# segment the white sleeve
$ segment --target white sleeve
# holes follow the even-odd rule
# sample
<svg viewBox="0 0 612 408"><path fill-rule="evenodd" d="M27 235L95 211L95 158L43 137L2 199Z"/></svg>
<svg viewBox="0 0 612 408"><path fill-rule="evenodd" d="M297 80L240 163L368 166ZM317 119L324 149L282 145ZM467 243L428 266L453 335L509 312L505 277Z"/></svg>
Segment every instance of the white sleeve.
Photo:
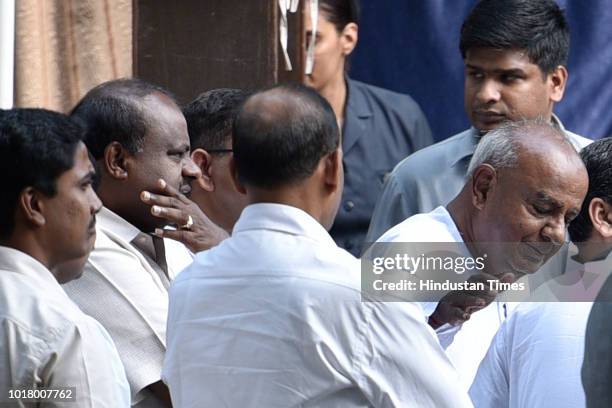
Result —
<svg viewBox="0 0 612 408"><path fill-rule="evenodd" d="M421 307L415 303L396 302L380 303L370 302L365 304L367 325L363 339L359 342L360 350L356 350L355 354L359 370L358 383L374 407L403 407L412 406L438 408L451 407L455 408L473 407L466 392L461 386L458 375L444 351L440 346L433 330L423 321Z"/></svg>
<svg viewBox="0 0 612 408"><path fill-rule="evenodd" d="M512 326L506 322L500 328L493 339L485 357L480 364L475 378L470 388L469 393L473 403L476 408L504 408L509 407L509 376L508 355L506 347L506 340L507 332Z"/></svg>

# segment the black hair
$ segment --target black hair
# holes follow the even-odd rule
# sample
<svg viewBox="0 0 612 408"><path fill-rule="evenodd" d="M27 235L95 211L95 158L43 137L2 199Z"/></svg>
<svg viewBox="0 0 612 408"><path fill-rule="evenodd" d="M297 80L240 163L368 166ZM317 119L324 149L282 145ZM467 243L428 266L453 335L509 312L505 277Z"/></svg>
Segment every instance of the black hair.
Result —
<svg viewBox="0 0 612 408"><path fill-rule="evenodd" d="M348 23L359 23L360 11L358 0L319 0L319 6L321 12L325 14L326 19L334 25L338 33L342 32Z"/></svg>
<svg viewBox="0 0 612 408"><path fill-rule="evenodd" d="M265 188L269 188L296 183L311 176L322 157L338 148L339 142L339 131L334 112L328 102L313 89L300 84L285 84L275 86L256 93L249 97L242 106L234 122L233 133L233 152L239 177L244 184Z"/></svg>
<svg viewBox="0 0 612 408"><path fill-rule="evenodd" d="M566 66L567 62L570 41L568 24L563 12L553 0L481 0L473 9L464 22L461 29L460 50L463 58L465 59L467 51L474 48L515 49L525 50L531 62L538 65L543 74L548 74L560 65Z"/></svg>
<svg viewBox="0 0 612 408"><path fill-rule="evenodd" d="M64 114L41 109L12 109L0 111L0 173L4 180L2 193L0 197L0 235L4 238L9 237L14 228L14 218L19 196L25 188L31 187L50 197L54 196L57 192L56 182L60 175L74 166L74 158L78 144L84 138L84 128Z"/></svg>
<svg viewBox="0 0 612 408"><path fill-rule="evenodd" d="M132 154L136 153L142 148L147 128L147 119L141 103L143 98L154 93L162 93L174 101L174 97L165 89L136 78L130 78L110 81L101 84L90 90L73 109L70 115L80 120L86 126L87 134L84 143L97 161L103 156L105 148L114 141L118 142Z"/></svg>
<svg viewBox="0 0 612 408"><path fill-rule="evenodd" d="M590 238L593 226L589 214L589 205L593 198L601 198L607 203L612 205L612 165L612 138L604 138L596 141L583 148L580 153L582 159L588 172L589 184L587 194L583 202L579 215L570 223L569 228L570 237L573 242L585 242Z"/></svg>
<svg viewBox="0 0 612 408"><path fill-rule="evenodd" d="M186 118L191 147L192 149L201 148L206 150L223 149L229 140L231 143L231 132L234 119L237 111L240 106L248 96L249 92L239 89L221 88L208 91L201 94L195 99L183 108L183 113Z"/></svg>

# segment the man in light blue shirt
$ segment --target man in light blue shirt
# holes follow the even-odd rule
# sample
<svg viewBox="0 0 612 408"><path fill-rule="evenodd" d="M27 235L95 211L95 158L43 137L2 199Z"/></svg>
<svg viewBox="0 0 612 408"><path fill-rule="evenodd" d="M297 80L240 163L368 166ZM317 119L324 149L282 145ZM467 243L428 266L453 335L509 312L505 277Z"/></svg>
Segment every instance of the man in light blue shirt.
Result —
<svg viewBox="0 0 612 408"><path fill-rule="evenodd" d="M460 48L465 64L465 110L472 124L471 128L450 138L414 153L398 164L388 179L374 211L366 242L374 242L387 230L412 215L428 212L440 205L446 205L461 189L465 181L467 166L481 137L486 137L486 133L508 120L543 118L548 119L563 129L561 122L553 113L554 105L562 100L568 76L566 67L569 48L569 25L555 1L505 0L485 0L478 3L467 18L461 30ZM577 150L590 143L589 139L564 131Z"/></svg>

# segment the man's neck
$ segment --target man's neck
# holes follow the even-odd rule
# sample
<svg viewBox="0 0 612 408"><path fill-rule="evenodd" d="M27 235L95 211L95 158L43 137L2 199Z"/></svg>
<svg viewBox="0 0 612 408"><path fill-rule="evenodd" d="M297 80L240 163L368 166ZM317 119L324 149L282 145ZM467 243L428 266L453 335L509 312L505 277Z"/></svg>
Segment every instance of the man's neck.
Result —
<svg viewBox="0 0 612 408"><path fill-rule="evenodd" d="M575 243L575 244L578 249L578 253L573 258L578 262L584 264L590 262L598 261L605 259L609 255L612 250L612 244L601 241L589 240L590 241Z"/></svg>

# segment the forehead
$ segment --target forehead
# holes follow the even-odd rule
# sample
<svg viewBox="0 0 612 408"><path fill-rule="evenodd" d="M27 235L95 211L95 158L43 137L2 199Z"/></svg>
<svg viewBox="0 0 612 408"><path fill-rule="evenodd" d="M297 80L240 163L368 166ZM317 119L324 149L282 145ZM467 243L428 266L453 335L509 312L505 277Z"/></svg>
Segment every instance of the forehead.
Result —
<svg viewBox="0 0 612 408"><path fill-rule="evenodd" d="M60 175L59 179L60 183L62 179L68 181L79 180L95 170L89 158L87 149L83 142L79 142L79 143L75 151L73 162L73 166L69 169Z"/></svg>
<svg viewBox="0 0 612 408"><path fill-rule="evenodd" d="M181 111L171 98L161 93L153 93L143 98L143 110L146 123L145 150L147 145L182 146L189 143L186 121Z"/></svg>
<svg viewBox="0 0 612 408"><path fill-rule="evenodd" d="M519 196L533 200L551 199L569 209L579 207L588 187L588 177L579 157L571 152L570 147L564 148L555 147L550 143L538 143L534 141L527 152L523 151L519 156L518 168L512 169L506 169L505 173L511 173L517 191L523 192Z"/></svg>
<svg viewBox="0 0 612 408"><path fill-rule="evenodd" d="M480 69L493 71L496 70L511 70L520 69L527 72L534 71L540 72L539 66L531 62L525 50L515 49L474 48L467 50L464 63L468 67L475 67Z"/></svg>

